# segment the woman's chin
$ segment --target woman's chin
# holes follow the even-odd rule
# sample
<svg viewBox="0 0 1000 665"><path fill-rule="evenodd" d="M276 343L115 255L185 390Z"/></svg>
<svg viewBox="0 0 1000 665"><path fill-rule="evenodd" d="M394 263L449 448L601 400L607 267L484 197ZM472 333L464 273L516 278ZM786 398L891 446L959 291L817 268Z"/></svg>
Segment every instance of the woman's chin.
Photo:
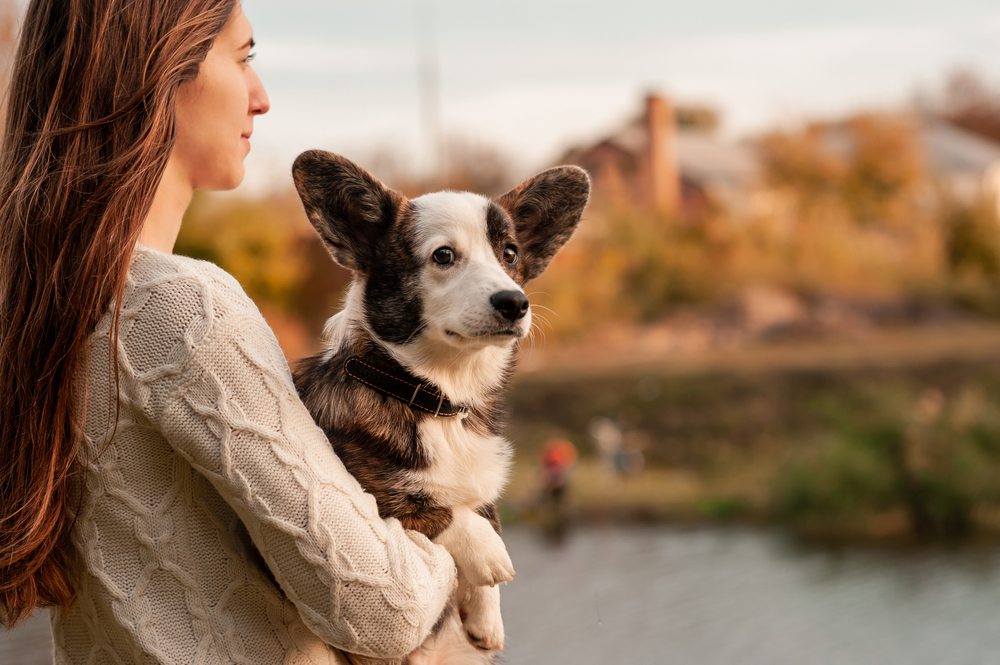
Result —
<svg viewBox="0 0 1000 665"><path fill-rule="evenodd" d="M245 170L241 160L237 168L235 167L224 173L220 173L210 179L206 179L206 184L197 186L194 188L206 191L229 191L238 187L243 181L245 174Z"/></svg>

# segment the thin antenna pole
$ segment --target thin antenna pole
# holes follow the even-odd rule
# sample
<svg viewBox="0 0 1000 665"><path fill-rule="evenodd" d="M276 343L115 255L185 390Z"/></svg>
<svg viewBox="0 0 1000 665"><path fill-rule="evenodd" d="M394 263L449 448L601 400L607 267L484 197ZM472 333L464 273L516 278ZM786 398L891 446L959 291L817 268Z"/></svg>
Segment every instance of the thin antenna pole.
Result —
<svg viewBox="0 0 1000 665"><path fill-rule="evenodd" d="M438 177L443 179L446 175L446 165L444 159L442 128L442 108L440 74L440 65L438 53L434 0L415 0L414 4L418 71L418 87L422 144L422 166L423 178L425 183Z"/></svg>

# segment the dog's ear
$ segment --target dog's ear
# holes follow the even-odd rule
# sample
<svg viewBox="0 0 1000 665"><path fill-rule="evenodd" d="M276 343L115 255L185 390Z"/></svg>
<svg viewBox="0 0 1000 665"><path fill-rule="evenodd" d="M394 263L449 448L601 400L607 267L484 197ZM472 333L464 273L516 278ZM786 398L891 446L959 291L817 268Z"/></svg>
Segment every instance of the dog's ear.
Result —
<svg viewBox="0 0 1000 665"><path fill-rule="evenodd" d="M521 256L520 264L522 283L533 279L541 274L561 247L569 240L580 221L590 193L590 179L584 170L574 166L563 166L550 169L532 178L497 198L496 202L509 213L514 223Z"/></svg>
<svg viewBox="0 0 1000 665"><path fill-rule="evenodd" d="M329 152L313 150L298 155L293 165L293 178L307 215L335 261L349 270L367 272L373 258L378 241L392 225L406 200L401 194L387 188L366 171L347 159Z"/></svg>

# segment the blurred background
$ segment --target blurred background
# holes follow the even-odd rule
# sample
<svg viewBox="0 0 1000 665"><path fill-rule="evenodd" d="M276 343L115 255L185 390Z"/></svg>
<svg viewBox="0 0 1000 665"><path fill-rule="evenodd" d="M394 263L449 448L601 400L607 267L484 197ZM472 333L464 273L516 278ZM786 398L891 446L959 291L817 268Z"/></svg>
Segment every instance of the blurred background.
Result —
<svg viewBox="0 0 1000 665"><path fill-rule="evenodd" d="M272 112L256 121L246 183L233 193L197 195L175 251L214 261L238 278L274 328L290 361L320 350L322 322L338 310L349 277L332 263L303 216L289 176L291 160L304 149L321 148L345 155L409 196L447 187L497 195L547 166L571 162L589 170L594 196L580 231L529 291L537 324L524 347L510 397L515 470L502 507L506 539L519 576L503 588L508 663L986 663L1000 653L1000 143L1000 5L984 0L654 1L540 0L485 3L456 0L243 0L259 45L255 65L271 97ZM0 663L47 662L44 628L38 621L0 639ZM14 38L15 2L0 33L8 49Z"/></svg>

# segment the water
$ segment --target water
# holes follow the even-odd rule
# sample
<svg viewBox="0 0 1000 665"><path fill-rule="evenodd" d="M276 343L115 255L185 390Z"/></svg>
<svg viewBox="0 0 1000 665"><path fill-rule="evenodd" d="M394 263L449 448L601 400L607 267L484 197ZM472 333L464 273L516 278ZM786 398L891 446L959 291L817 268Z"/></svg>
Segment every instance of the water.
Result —
<svg viewBox="0 0 1000 665"><path fill-rule="evenodd" d="M552 547L530 528L507 528L504 535L519 574L502 591L507 640L503 661L509 665L643 663L774 665L921 665L955 665L1000 662L1000 551L982 552L937 550L908 552L850 549L838 552L799 548L778 532L744 529L704 529L691 531L659 527L611 527L578 529L559 547ZM47 623L36 621L0 639L0 664L31 665L50 662Z"/></svg>
<svg viewBox="0 0 1000 665"><path fill-rule="evenodd" d="M516 665L547 664L649 663L773 665L790 664L899 665L1000 662L1000 553L929 551L910 553L852 550L839 552L800 550L778 533L751 530L685 530L619 527L576 531L560 549L550 547L528 530L510 530L504 534L519 575L502 590L508 639L507 662Z"/></svg>

